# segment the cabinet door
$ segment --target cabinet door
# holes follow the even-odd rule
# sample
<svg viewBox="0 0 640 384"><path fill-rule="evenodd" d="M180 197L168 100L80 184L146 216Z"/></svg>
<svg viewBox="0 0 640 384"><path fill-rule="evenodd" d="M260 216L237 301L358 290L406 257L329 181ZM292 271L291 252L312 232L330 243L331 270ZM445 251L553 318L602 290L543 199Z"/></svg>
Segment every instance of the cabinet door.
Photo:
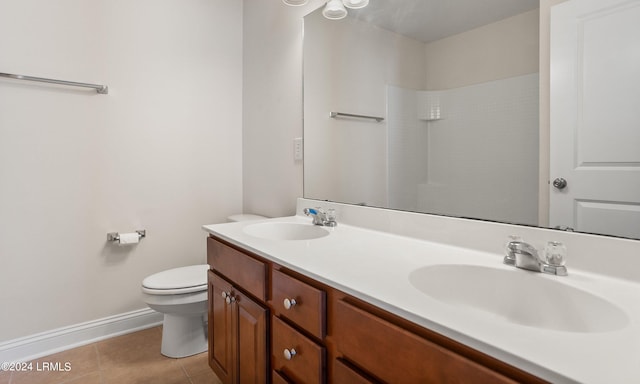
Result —
<svg viewBox="0 0 640 384"><path fill-rule="evenodd" d="M268 376L268 361L267 332L268 310L241 293L235 293L235 306L237 310L238 348L239 383L266 383Z"/></svg>
<svg viewBox="0 0 640 384"><path fill-rule="evenodd" d="M209 320L208 324L209 330L208 334L209 350L209 365L224 384L231 384L235 382L236 371L235 367L237 354L235 337L236 329L234 322L233 309L232 305L227 304L223 296L223 292L227 294L233 290L232 285L210 271L209 270L208 275Z"/></svg>

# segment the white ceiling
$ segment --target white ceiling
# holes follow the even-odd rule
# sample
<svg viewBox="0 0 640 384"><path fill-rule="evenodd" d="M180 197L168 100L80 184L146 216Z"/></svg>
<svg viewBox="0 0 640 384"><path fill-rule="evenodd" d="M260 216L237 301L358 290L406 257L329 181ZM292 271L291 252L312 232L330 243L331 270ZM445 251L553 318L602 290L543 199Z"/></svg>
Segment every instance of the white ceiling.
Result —
<svg viewBox="0 0 640 384"><path fill-rule="evenodd" d="M349 16L370 22L382 28L425 42L433 41L453 35L527 11L539 8L539 0L370 0L369 6L359 10L349 10Z"/></svg>

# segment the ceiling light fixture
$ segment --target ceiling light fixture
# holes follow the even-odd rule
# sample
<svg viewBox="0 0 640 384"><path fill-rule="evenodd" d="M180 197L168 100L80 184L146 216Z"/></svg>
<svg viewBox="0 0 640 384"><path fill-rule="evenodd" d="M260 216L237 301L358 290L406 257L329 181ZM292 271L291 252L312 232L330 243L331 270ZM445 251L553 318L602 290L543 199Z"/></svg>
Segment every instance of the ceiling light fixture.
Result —
<svg viewBox="0 0 640 384"><path fill-rule="evenodd" d="M291 6L299 6L306 5L308 2L308 0L283 0L284 4Z"/></svg>
<svg viewBox="0 0 640 384"><path fill-rule="evenodd" d="M347 8L352 9L360 9L365 7L369 4L369 0L328 0L322 12L325 18L333 20L339 20L345 18L347 15ZM301 6L307 4L309 0L282 0L284 4L291 6Z"/></svg>
<svg viewBox="0 0 640 384"><path fill-rule="evenodd" d="M342 1L343 0L329 0L326 4L324 9L322 13L325 18L333 20L337 20L342 19L347 16L347 11Z"/></svg>
<svg viewBox="0 0 640 384"><path fill-rule="evenodd" d="M369 0L342 0L345 7L352 9L358 9L366 7L369 4Z"/></svg>

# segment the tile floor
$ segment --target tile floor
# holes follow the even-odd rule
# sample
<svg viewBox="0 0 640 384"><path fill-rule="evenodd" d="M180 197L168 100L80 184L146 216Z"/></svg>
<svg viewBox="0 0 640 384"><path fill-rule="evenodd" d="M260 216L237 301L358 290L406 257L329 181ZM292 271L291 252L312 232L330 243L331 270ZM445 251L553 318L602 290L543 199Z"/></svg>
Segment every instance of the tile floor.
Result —
<svg viewBox="0 0 640 384"><path fill-rule="evenodd" d="M148 383L161 384L221 384L208 365L206 353L180 359L168 358L160 354L161 337L162 331L161 327L152 328L98 342L38 359L32 362L32 370L28 372L0 372L0 384L144 384ZM71 368L67 371L46 371L48 366L55 366L56 362L60 368Z"/></svg>

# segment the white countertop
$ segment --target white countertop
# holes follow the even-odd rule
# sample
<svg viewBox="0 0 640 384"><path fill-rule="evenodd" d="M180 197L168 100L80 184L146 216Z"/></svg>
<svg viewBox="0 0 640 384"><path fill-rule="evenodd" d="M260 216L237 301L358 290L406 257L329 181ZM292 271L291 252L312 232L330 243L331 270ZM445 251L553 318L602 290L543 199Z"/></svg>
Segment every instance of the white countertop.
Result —
<svg viewBox="0 0 640 384"><path fill-rule="evenodd" d="M431 265L452 264L476 265L511 270L516 273L528 274L533 273L502 264L502 255L386 233L340 223L328 236L311 240L269 240L248 235L242 228L258 223L254 221L202 226L204 230L263 257L451 338L554 383L640 383L640 284L631 281L575 270L568 264L569 276L562 277L540 274L540 278L559 279L566 284L601 297L623 309L630 320L625 327L613 331L589 333L557 331L521 325L506 321L491 314L438 301L421 292L410 283L409 274L418 268ZM311 219L300 215L282 218L270 219L261 222L286 222L310 224ZM523 301L537 292L522 292Z"/></svg>

